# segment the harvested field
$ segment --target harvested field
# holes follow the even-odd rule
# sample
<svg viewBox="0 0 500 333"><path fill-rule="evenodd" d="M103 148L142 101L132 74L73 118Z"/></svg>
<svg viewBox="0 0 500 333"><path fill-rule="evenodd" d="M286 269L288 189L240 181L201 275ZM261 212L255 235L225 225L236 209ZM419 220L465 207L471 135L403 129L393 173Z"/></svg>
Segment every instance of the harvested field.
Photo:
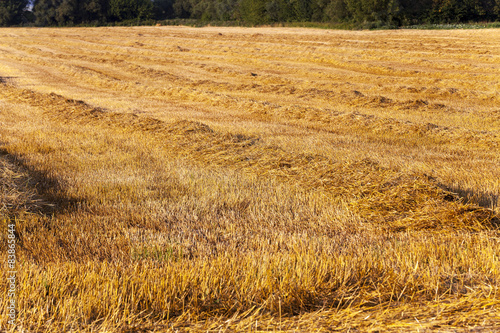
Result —
<svg viewBox="0 0 500 333"><path fill-rule="evenodd" d="M272 331L295 332L330 331L375 332L493 332L500 324L500 35L497 30L437 31L338 31L286 28L115 27L111 28L0 29L0 246L0 259L8 262L7 224L16 224L16 264L17 328L9 324L7 302L0 303L0 331L59 332L212 332ZM8 269L0 274L0 300L8 299Z"/></svg>

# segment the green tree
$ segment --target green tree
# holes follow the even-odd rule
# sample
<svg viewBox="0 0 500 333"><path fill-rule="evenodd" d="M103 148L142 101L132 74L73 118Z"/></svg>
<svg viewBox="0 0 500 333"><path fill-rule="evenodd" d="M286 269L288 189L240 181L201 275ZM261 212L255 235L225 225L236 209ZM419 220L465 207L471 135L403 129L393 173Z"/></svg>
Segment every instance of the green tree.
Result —
<svg viewBox="0 0 500 333"><path fill-rule="evenodd" d="M114 21L121 21L139 19L137 20L145 19L149 19L153 17L153 5L152 1L148 0L109 0L109 9L110 19Z"/></svg>
<svg viewBox="0 0 500 333"><path fill-rule="evenodd" d="M293 17L292 15L292 20L301 22L310 21L311 17L311 1L307 0L289 0L290 2L291 10Z"/></svg>
<svg viewBox="0 0 500 333"><path fill-rule="evenodd" d="M193 10L193 8L192 4L190 0L175 0L174 4L173 5L174 16L178 18L190 18L192 14Z"/></svg>
<svg viewBox="0 0 500 333"><path fill-rule="evenodd" d="M382 25L389 23L389 24L393 23L394 18L399 12L399 4L397 0L345 0L347 11L354 21L359 22L371 22Z"/></svg>
<svg viewBox="0 0 500 333"><path fill-rule="evenodd" d="M59 25L63 26L64 25L73 25L79 23L80 19L79 17L78 4L77 0L63 0L57 7L55 11L55 19Z"/></svg>
<svg viewBox="0 0 500 333"><path fill-rule="evenodd" d="M34 4L33 11L35 18L35 24L38 26L52 26L57 25L56 14L56 10L60 4L61 4L62 0L36 0Z"/></svg>
<svg viewBox="0 0 500 333"><path fill-rule="evenodd" d="M33 9L33 13L35 17L35 24L39 26L52 26L57 25L62 26L73 25L83 23L105 23L107 20L108 4L108 0L36 0Z"/></svg>
<svg viewBox="0 0 500 333"><path fill-rule="evenodd" d="M432 7L432 12L430 13L432 21L436 23L451 23L475 21L490 20L499 20L498 11L495 16L495 0L435 0Z"/></svg>
<svg viewBox="0 0 500 333"><path fill-rule="evenodd" d="M422 23L427 23L430 19L430 14L433 4L433 0L399 0L400 8L398 17L401 23L405 25L417 24Z"/></svg>
<svg viewBox="0 0 500 333"><path fill-rule="evenodd" d="M339 22L344 21L349 19L349 14L344 0L332 0L330 1L329 1L325 8L324 13L325 20L333 22Z"/></svg>
<svg viewBox="0 0 500 333"><path fill-rule="evenodd" d="M23 14L28 4L28 0L0 0L0 26L6 26L17 25L22 23L24 18Z"/></svg>
<svg viewBox="0 0 500 333"><path fill-rule="evenodd" d="M215 9L216 19L220 21L225 21L232 20L233 18L234 9L237 3L237 1L233 0L217 0L214 5Z"/></svg>
<svg viewBox="0 0 500 333"><path fill-rule="evenodd" d="M269 17L266 11L266 0L242 0L239 5L239 12L243 20L250 23L255 24L263 24L269 22Z"/></svg>
<svg viewBox="0 0 500 333"><path fill-rule="evenodd" d="M153 9L155 19L159 20L168 19L174 17L174 12L173 8L174 0L154 0L153 3L154 8Z"/></svg>
<svg viewBox="0 0 500 333"><path fill-rule="evenodd" d="M79 0L79 10L80 14L81 22L86 23L105 23L108 18L107 14L109 10L109 0Z"/></svg>

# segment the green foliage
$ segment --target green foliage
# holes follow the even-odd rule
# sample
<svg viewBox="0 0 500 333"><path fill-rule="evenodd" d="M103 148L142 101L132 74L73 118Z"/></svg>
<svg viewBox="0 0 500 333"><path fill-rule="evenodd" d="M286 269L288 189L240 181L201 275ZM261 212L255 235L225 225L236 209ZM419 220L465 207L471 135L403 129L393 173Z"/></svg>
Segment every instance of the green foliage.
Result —
<svg viewBox="0 0 500 333"><path fill-rule="evenodd" d="M63 0L61 4L56 8L55 14L55 18L59 25L73 25L78 22L78 2L75 0Z"/></svg>
<svg viewBox="0 0 500 333"><path fill-rule="evenodd" d="M155 0L153 3L153 8L154 18L157 20L161 20L166 19L173 18L173 7L174 1L172 0Z"/></svg>
<svg viewBox="0 0 500 333"><path fill-rule="evenodd" d="M499 18L498 4L500 4L500 0L434 0L430 17L433 22L438 23L453 23L475 21L494 20Z"/></svg>
<svg viewBox="0 0 500 333"><path fill-rule="evenodd" d="M191 1L191 2L188 8L192 8L189 17L192 18L204 21L228 21L233 19L234 10L236 6L236 0L205 0L203 1Z"/></svg>
<svg viewBox="0 0 500 333"><path fill-rule="evenodd" d="M342 22L346 20L349 16L349 12L348 12L346 4L344 0L330 0L332 1L327 1L326 5L324 9L324 19L325 21L336 22Z"/></svg>
<svg viewBox="0 0 500 333"><path fill-rule="evenodd" d="M437 23L481 21L494 21L499 19L500 11L500 0L341 0L240 0L236 6L233 2L221 11L215 9L223 2L212 0L175 0L173 7L177 9L175 15L179 17L200 19L205 21L238 20L254 25L284 22L353 22L362 28L369 28L390 27L432 22ZM226 15L220 15L222 11Z"/></svg>
<svg viewBox="0 0 500 333"><path fill-rule="evenodd" d="M28 4L28 0L0 0L0 26L5 26L18 25L22 23L24 18L25 18L23 14L25 9Z"/></svg>
<svg viewBox="0 0 500 333"><path fill-rule="evenodd" d="M84 1L80 1L80 6L79 10L81 17L81 23L105 23L107 20L107 14L109 6L108 0L88 0Z"/></svg>
<svg viewBox="0 0 500 333"><path fill-rule="evenodd" d="M39 26L51 26L58 25L58 21L56 19L56 12L58 8L61 4L63 0L36 0L34 6L33 10L35 17L35 24Z"/></svg>
<svg viewBox="0 0 500 333"><path fill-rule="evenodd" d="M346 7L353 20L357 22L374 22L380 24L380 25L392 23L399 10L399 3L395 0L345 0Z"/></svg>
<svg viewBox="0 0 500 333"><path fill-rule="evenodd" d="M137 24L151 20L186 19L196 19L201 24L231 22L246 25L258 25L296 22L302 24L308 22L355 25L359 28L375 28L432 24L443 24L473 22L498 21L500 17L500 0L35 0L33 13L36 25L42 26L90 24ZM22 14L28 0L0 0L0 26L18 24L30 16Z"/></svg>
<svg viewBox="0 0 500 333"><path fill-rule="evenodd" d="M264 24L270 21L269 17L266 14L266 0L241 0L239 8L240 14L242 19L253 24Z"/></svg>
<svg viewBox="0 0 500 333"><path fill-rule="evenodd" d="M172 7L173 7L174 17L179 18L190 18L193 10L193 7L190 1L191 0L175 0Z"/></svg>
<svg viewBox="0 0 500 333"><path fill-rule="evenodd" d="M51 26L56 25L63 26L74 25L84 23L88 23L101 24L106 22L107 18L108 4L108 0L35 0L33 11L35 19L35 24L39 26Z"/></svg>
<svg viewBox="0 0 500 333"><path fill-rule="evenodd" d="M149 0L109 0L109 8L110 20L115 21L121 21L137 19L139 20L144 19L149 19L153 17L153 3Z"/></svg>

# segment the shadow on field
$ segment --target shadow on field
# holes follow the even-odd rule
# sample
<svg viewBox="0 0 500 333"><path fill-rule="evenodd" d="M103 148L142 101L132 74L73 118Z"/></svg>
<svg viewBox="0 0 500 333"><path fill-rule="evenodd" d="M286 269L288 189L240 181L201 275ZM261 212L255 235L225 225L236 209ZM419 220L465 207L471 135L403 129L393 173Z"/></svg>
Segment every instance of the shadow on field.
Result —
<svg viewBox="0 0 500 333"><path fill-rule="evenodd" d="M45 173L34 169L27 165L23 159L11 154L5 148L0 148L0 190L7 194L3 205L7 210L8 214L23 210L27 212L45 215L52 215L62 211L67 211L72 209L76 203L82 201L75 198L69 198L62 195L62 187L59 181L51 177Z"/></svg>
<svg viewBox="0 0 500 333"><path fill-rule="evenodd" d="M450 186L443 184L439 184L443 189L457 194L459 198L461 198L468 202L472 203L484 208L491 209L494 207L498 206L500 200L500 196L491 192L479 191L475 191L469 188L465 188L458 186Z"/></svg>
<svg viewBox="0 0 500 333"><path fill-rule="evenodd" d="M0 84L8 84L12 85L14 80L18 77L12 76L0 76Z"/></svg>

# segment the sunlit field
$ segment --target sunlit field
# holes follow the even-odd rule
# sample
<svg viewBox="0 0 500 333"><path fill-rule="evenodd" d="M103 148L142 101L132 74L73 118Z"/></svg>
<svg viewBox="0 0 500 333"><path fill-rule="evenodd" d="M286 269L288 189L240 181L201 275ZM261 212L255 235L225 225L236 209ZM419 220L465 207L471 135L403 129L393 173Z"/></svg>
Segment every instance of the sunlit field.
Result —
<svg viewBox="0 0 500 333"><path fill-rule="evenodd" d="M338 31L286 28L158 27L34 29L0 29L0 262L0 332L38 332L308 332L495 332L500 324L500 30L436 31ZM16 224L16 326L9 324L8 225Z"/></svg>

